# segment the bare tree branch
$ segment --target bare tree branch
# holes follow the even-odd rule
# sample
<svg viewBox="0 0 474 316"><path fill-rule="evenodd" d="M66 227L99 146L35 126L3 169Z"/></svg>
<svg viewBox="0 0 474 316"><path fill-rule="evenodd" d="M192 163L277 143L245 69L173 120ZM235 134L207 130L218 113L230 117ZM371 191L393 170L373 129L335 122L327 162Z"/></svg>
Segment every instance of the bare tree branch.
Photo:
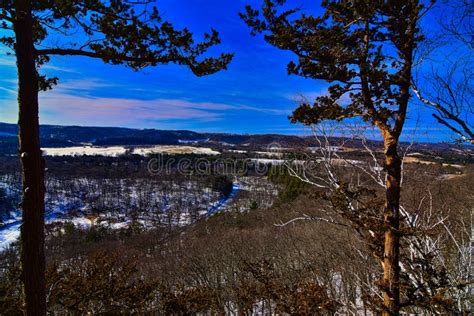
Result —
<svg viewBox="0 0 474 316"><path fill-rule="evenodd" d="M323 222L346 227L351 227L351 226L334 220L320 217L311 216L304 214L302 215L304 216L294 218L286 222L282 222L279 224L274 224L274 226L279 227L284 227L295 222L304 220L315 221Z"/></svg>
<svg viewBox="0 0 474 316"><path fill-rule="evenodd" d="M434 114L433 115L438 121L440 123L444 125L453 131L464 141L469 143L474 144L474 133L469 126L465 121L461 119L451 111L450 111L439 103L429 100L422 95L420 91L414 83L412 83L412 90L421 102L435 109L442 115L447 119L442 119L440 115ZM459 125L460 129L455 127L452 123L448 122L447 120L454 122Z"/></svg>

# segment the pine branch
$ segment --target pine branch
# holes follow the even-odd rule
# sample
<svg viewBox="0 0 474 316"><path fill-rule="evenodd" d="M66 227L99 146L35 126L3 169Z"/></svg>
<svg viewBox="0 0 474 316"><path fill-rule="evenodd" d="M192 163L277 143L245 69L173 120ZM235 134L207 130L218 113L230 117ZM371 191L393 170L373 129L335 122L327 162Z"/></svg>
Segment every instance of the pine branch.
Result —
<svg viewBox="0 0 474 316"><path fill-rule="evenodd" d="M5 14L1 14L0 12L0 20L5 20L12 23L14 22L13 18L12 18Z"/></svg>
<svg viewBox="0 0 474 316"><path fill-rule="evenodd" d="M51 49L44 49L36 50L37 55L59 55L82 56L107 60L115 60L125 62L132 62L155 63L163 63L170 62L173 60L169 59L152 57L136 57L130 56L123 54L118 54L112 55L104 53L98 52L89 51L80 49L66 49L55 48Z"/></svg>

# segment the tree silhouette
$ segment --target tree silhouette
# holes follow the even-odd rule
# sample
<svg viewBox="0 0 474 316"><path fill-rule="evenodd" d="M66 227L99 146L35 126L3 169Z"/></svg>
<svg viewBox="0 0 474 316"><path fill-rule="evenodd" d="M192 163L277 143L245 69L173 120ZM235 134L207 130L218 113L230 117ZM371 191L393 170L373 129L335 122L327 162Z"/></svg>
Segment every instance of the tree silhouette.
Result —
<svg viewBox="0 0 474 316"><path fill-rule="evenodd" d="M275 47L293 52L298 60L288 63L288 73L308 78L325 80L330 83L327 95L318 96L313 104L303 103L293 113L290 121L307 125L317 124L327 120L338 121L357 118L376 126L381 132L384 142L384 156L386 199L381 218L384 233L382 266L384 271L381 287L384 295L384 315L398 315L402 305L400 301L400 211L401 159L399 155L399 139L405 123L409 104L414 56L417 45L422 39L418 25L419 20L433 3L426 5L417 0L407 0L373 1L369 0L349 1L322 1L324 12L320 17L303 13L296 16L300 9L286 9L286 0L265 0L260 11L247 5L246 12L240 15L251 28L253 34L263 33L265 40Z"/></svg>
<svg viewBox="0 0 474 316"><path fill-rule="evenodd" d="M2 0L0 4L0 28L8 31L0 39L1 43L12 49L16 56L18 73L19 133L19 148L22 166L23 198L21 204L23 212L23 222L21 230L21 243L22 279L24 283L26 309L27 315L46 315L45 286L44 227L44 164L40 148L38 109L38 91L50 89L56 82L58 78L47 78L38 73L40 67L49 61L51 56L60 55L83 56L100 59L109 64L122 64L136 70L149 66L172 63L186 66L197 76L209 75L227 67L232 58L232 54L222 54L216 58L208 57L200 57L211 47L221 42L216 31L206 34L203 41L196 43L188 29L176 30L171 23L162 19L152 0L139 0L135 1L119 0L106 1L96 0L73 0L69 1L55 0Z"/></svg>

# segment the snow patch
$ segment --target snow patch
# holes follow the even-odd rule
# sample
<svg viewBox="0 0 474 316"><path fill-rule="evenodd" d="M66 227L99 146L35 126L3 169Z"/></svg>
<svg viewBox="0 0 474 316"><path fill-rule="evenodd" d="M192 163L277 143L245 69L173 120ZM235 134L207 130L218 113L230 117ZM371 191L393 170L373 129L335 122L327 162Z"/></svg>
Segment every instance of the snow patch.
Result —
<svg viewBox="0 0 474 316"><path fill-rule="evenodd" d="M184 146L164 145L162 146L142 147L134 148L132 152L139 155L160 154L192 154L213 155L218 155L221 153L210 148L204 147Z"/></svg>
<svg viewBox="0 0 474 316"><path fill-rule="evenodd" d="M55 148L41 148L46 156L83 156L81 155L90 156L96 155L105 156L109 156L114 157L120 155L125 154L127 150L125 147L121 146L97 147L95 146L79 146L75 147Z"/></svg>
<svg viewBox="0 0 474 316"><path fill-rule="evenodd" d="M151 154L191 154L214 155L219 155L219 152L206 147L183 146L165 145L161 145L146 147L140 147L128 148L121 146L105 146L101 147L88 145L86 146L66 147L60 148L41 148L46 156L92 156L96 155L114 157L125 154L128 152L145 156Z"/></svg>

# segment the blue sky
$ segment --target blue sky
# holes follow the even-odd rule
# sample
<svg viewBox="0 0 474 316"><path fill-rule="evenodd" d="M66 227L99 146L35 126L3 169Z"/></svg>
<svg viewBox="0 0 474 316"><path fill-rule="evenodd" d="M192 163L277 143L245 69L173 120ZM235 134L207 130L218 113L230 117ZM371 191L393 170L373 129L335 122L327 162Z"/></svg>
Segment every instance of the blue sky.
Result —
<svg viewBox="0 0 474 316"><path fill-rule="evenodd" d="M196 78L186 68L173 65L160 66L136 72L122 66L105 65L101 61L80 57L56 57L42 70L47 74L60 77L59 85L52 91L40 93L40 120L42 124L98 126L119 126L139 128L180 129L214 132L304 134L308 132L300 126L291 125L287 118L295 107L302 95L311 98L326 92L327 83L288 75L285 66L293 57L289 52L281 51L264 42L261 37L252 37L247 26L239 19L238 14L248 4L259 5L260 1L174 0L159 0L157 4L164 17L178 27L186 26L198 36L213 27L219 31L223 43L211 52L235 52L235 57L228 70L211 76ZM13 56L5 56L5 50L0 47L0 121L17 122L16 85L16 71ZM419 133L418 140L447 140L451 136L445 129L433 124L432 118L417 106L411 111L407 131L416 129ZM314 1L298 1L305 8L318 11Z"/></svg>

